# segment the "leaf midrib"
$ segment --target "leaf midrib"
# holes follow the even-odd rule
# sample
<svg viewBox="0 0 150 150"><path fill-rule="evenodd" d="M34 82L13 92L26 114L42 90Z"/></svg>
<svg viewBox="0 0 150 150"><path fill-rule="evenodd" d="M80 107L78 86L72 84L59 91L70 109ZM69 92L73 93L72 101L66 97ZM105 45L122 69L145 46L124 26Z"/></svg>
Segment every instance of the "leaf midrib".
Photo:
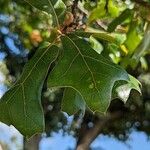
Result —
<svg viewBox="0 0 150 150"><path fill-rule="evenodd" d="M59 21L57 15L53 6L50 0L47 1L49 2L51 9L52 7L53 12L55 16L55 19L57 23L57 27L61 26L59 25Z"/></svg>
<svg viewBox="0 0 150 150"><path fill-rule="evenodd" d="M80 55L81 55L82 59L84 62L92 77L92 78L94 85L95 88L98 93L100 93L100 91L98 90L96 82L93 74L85 59L83 54L81 52L77 45L76 45L72 39L67 36L66 36L75 47Z"/></svg>
<svg viewBox="0 0 150 150"><path fill-rule="evenodd" d="M10 114L11 114L10 111L11 110L8 104L8 101L9 103L12 98L20 88L21 86L22 94L23 98L24 110L25 119L28 118L32 120L27 114L26 107L26 98L24 90L24 84L25 82L31 74L32 72L36 67L36 66L38 63L42 58L45 54L46 53L47 53L49 49L54 45L52 44L51 44L40 57L34 65L30 71L25 79L20 83L14 86L14 88L16 88L13 95L11 95L11 96L6 102L6 104L9 109L8 112L9 110L9 116L12 118ZM24 121L27 122L27 120ZM15 87L18 86L17 88Z"/></svg>
<svg viewBox="0 0 150 150"><path fill-rule="evenodd" d="M46 50L44 52L33 66L31 70L30 71L27 76L20 84L24 84L27 79L28 79L32 72L36 67L36 66L38 63L42 58L48 51L53 45L54 44L50 44ZM24 73L24 72L23 71L23 73Z"/></svg>

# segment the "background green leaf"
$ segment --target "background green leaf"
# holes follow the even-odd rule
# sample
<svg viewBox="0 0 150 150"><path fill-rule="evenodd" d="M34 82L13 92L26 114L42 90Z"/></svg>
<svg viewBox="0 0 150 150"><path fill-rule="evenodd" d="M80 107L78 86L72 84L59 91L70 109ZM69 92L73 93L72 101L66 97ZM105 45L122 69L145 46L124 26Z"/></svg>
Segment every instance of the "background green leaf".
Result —
<svg viewBox="0 0 150 150"><path fill-rule="evenodd" d="M129 51L129 54L132 54L140 42L141 40L139 35L137 31L138 21L131 21L128 33L127 34L127 38L125 42L124 43L126 47Z"/></svg>
<svg viewBox="0 0 150 150"><path fill-rule="evenodd" d="M99 19L106 18L109 16L111 18L117 17L119 14L119 10L116 4L113 0L107 0L109 1L103 0L102 0L98 2L97 7L92 10L89 16L88 21L90 23Z"/></svg>
<svg viewBox="0 0 150 150"><path fill-rule="evenodd" d="M116 27L122 23L124 21L131 16L132 12L130 9L125 9L122 13L109 24L107 30L109 32L113 32L116 28Z"/></svg>
<svg viewBox="0 0 150 150"><path fill-rule="evenodd" d="M23 0L26 1L28 3L32 6L40 10L47 12L47 13L52 15L54 25L58 27L60 27L61 22L60 21L63 14L66 8L66 7L62 0Z"/></svg>

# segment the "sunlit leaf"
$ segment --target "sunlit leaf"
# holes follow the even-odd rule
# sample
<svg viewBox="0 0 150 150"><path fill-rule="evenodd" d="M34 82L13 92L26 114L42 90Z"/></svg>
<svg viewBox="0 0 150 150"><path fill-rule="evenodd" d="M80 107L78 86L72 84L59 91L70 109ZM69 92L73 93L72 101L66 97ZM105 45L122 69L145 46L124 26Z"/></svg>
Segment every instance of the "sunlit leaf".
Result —
<svg viewBox="0 0 150 150"><path fill-rule="evenodd" d="M140 42L141 40L139 35L137 31L138 22L137 21L133 21L130 26L129 30L127 34L127 38L125 42L124 43L126 47L129 51L129 54L132 54Z"/></svg>
<svg viewBox="0 0 150 150"><path fill-rule="evenodd" d="M114 86L117 86L113 88L115 88L115 94L113 95L115 99L116 97L120 99L121 99L125 104L128 99L130 95L131 91L132 89L133 91L133 89L137 91L141 94L141 87L140 89L141 84L137 79L130 75L129 74L130 81L128 83L124 84L119 82Z"/></svg>
<svg viewBox="0 0 150 150"><path fill-rule="evenodd" d="M89 18L88 19L89 23L91 23L91 22L104 17L106 14L106 9L105 8L106 2L107 1L103 0L99 2L97 7L93 9L91 13L90 14Z"/></svg>
<svg viewBox="0 0 150 150"><path fill-rule="evenodd" d="M106 1L107 0L101 0L100 2L99 0L97 7L92 10L88 19L89 23L90 23L97 20L98 19L110 17L111 18L117 17L119 14L119 10L117 6L116 5L113 0L108 0L108 4Z"/></svg>
<svg viewBox="0 0 150 150"><path fill-rule="evenodd" d="M86 31L79 30L78 32L78 30L74 32L75 34L82 37L86 37L89 38L91 36L97 39L102 40L109 42L116 42L116 38L111 34L110 33L99 30L98 30L91 28L87 28Z"/></svg>
<svg viewBox="0 0 150 150"><path fill-rule="evenodd" d="M148 64L147 60L143 57L141 57L140 60L141 65L142 69L147 70L148 70Z"/></svg>
<svg viewBox="0 0 150 150"><path fill-rule="evenodd" d="M82 39L81 39L74 35L70 35L68 36L64 36L61 38L63 46L63 54L62 58L51 73L48 78L48 87L70 87L74 89L78 92L79 92L85 101L87 105L91 110L96 111L105 112L107 109L109 105L111 98L112 89L114 85L115 82L119 80L123 80L127 81L129 80L128 75L125 70L124 70L120 67L112 63L99 54L97 53L91 48L90 47L88 43Z"/></svg>
<svg viewBox="0 0 150 150"><path fill-rule="evenodd" d="M108 3L108 12L111 18L112 17L117 17L119 14L119 9L115 4L113 0L109 0Z"/></svg>
<svg viewBox="0 0 150 150"><path fill-rule="evenodd" d="M94 38L95 37L90 36L89 41L91 45L91 46L96 52L100 54L103 50L103 47L101 43Z"/></svg>

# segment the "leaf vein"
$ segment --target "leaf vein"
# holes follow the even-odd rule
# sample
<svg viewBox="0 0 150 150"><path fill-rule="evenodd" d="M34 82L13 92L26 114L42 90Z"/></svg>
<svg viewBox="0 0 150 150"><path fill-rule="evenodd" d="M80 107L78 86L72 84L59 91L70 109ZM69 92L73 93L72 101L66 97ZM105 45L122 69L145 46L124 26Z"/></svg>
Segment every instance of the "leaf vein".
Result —
<svg viewBox="0 0 150 150"><path fill-rule="evenodd" d="M77 50L81 56L84 62L92 77L92 78L94 85L94 86L98 93L100 93L100 92L97 87L97 85L93 74L85 59L83 54L81 52L77 45L76 45L72 39L67 36L66 36L74 46Z"/></svg>

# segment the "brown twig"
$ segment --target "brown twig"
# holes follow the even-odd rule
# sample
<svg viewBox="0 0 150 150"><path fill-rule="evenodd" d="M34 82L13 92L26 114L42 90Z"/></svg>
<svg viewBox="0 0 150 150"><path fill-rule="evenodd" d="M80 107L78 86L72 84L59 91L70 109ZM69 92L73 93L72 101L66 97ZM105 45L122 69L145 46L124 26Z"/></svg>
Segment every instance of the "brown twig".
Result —
<svg viewBox="0 0 150 150"><path fill-rule="evenodd" d="M113 113L104 117L98 119L98 120L94 125L94 127L89 129L85 131L84 132L84 136L83 134L80 140L79 138L77 145L76 150L89 150L90 145L100 133L104 127L105 127L107 123L114 121L122 116L122 113L120 112L117 112Z"/></svg>
<svg viewBox="0 0 150 150"><path fill-rule="evenodd" d="M72 14L76 14L76 8L77 10L79 0L75 0L73 1L72 10Z"/></svg>
<svg viewBox="0 0 150 150"><path fill-rule="evenodd" d="M142 0L132 0L132 2L134 2L143 6L149 9L150 9L150 3L148 2L146 2Z"/></svg>

